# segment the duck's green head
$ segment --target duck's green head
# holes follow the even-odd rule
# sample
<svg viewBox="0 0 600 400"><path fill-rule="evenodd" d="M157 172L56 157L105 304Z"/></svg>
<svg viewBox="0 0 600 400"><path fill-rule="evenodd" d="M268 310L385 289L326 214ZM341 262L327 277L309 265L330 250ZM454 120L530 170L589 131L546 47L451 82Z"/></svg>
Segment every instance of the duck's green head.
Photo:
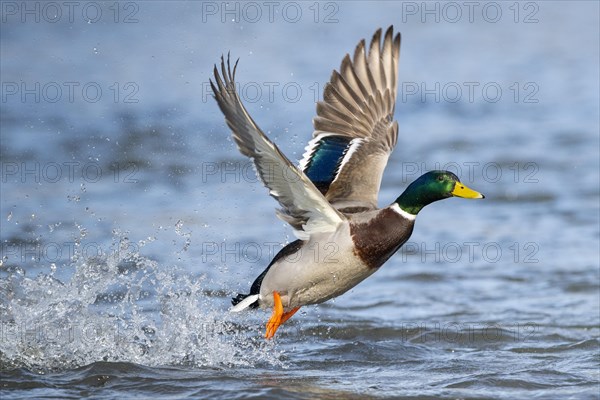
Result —
<svg viewBox="0 0 600 400"><path fill-rule="evenodd" d="M484 195L469 188L461 182L457 176L451 172L447 171L435 170L426 173L410 184L406 190L399 196L396 202L402 210L415 215L424 207L432 202L451 197L459 197L473 199L479 199L484 198Z"/></svg>

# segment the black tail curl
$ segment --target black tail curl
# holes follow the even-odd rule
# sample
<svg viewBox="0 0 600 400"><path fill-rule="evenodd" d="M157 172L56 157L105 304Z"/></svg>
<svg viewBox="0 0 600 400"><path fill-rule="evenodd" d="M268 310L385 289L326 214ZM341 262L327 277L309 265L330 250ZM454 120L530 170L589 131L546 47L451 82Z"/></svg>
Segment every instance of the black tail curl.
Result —
<svg viewBox="0 0 600 400"><path fill-rule="evenodd" d="M234 306L238 304L246 298L253 294L237 294L237 296L232 298L231 301L232 305ZM249 307L254 309L258 307L258 300L254 302L249 306Z"/></svg>

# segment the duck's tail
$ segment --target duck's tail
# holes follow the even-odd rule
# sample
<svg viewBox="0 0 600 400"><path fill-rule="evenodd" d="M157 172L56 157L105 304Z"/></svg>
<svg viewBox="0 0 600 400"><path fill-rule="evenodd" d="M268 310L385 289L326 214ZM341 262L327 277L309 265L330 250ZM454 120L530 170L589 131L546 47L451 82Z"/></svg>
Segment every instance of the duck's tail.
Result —
<svg viewBox="0 0 600 400"><path fill-rule="evenodd" d="M230 310L230 312L239 312L249 307L252 308L257 308L259 304L258 303L259 294L238 294L236 297L232 298L232 303L233 307Z"/></svg>

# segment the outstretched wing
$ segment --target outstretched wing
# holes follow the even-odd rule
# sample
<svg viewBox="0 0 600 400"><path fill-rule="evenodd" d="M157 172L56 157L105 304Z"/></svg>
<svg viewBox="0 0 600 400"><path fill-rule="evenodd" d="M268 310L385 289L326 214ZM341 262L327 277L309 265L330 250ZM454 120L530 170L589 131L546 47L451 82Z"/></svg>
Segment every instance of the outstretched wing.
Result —
<svg viewBox="0 0 600 400"><path fill-rule="evenodd" d="M376 30L367 53L364 39L357 45L352 60L347 53L338 71L333 71L330 81L324 88L324 100L317 103L317 116L313 121L315 129L312 139L306 148L300 167L334 207L349 212L376 208L378 194L383 173L389 157L397 141L398 125L393 119L397 89L397 78L400 44L400 33L393 37L393 27L389 26L381 43L382 29Z"/></svg>
<svg viewBox="0 0 600 400"><path fill-rule="evenodd" d="M257 174L268 189L270 194L279 202L282 208L278 210L278 216L292 226L300 238L306 238L312 233L316 232L333 231L345 218L334 208L330 204L303 172L298 169L259 128L250 116L241 102L235 87L235 74L237 61L232 74L228 57L226 69L223 57L221 57L221 76L215 64L214 75L216 85L211 81L211 86L216 100L225 117L227 123L233 133L233 137L241 153L253 159Z"/></svg>

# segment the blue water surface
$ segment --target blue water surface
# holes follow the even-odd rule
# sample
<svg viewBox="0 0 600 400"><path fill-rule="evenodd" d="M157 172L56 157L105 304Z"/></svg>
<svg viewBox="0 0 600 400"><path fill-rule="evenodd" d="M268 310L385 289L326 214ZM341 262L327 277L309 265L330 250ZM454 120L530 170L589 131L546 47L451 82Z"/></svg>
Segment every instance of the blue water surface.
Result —
<svg viewBox="0 0 600 400"><path fill-rule="evenodd" d="M579 1L491 2L175 2L145 2L2 2L0 46L1 101L0 124L1 189L0 194L0 361L2 398L248 398L369 398L597 398L600 375L600 252L599 3ZM252 117L292 161L299 160L311 135L315 106L331 73L359 41L392 24L402 35L396 117L400 126L399 141L385 171L379 205L390 204L410 182L429 169L449 169L487 197L484 201L447 200L428 207L420 214L411 240L379 271L347 294L322 305L304 308L278 331L276 340L267 343L262 337L268 312L228 314L230 296L245 291L279 249L294 238L292 230L274 216L275 203L255 177L251 163L238 152L211 94L209 80L222 55L237 61L238 90Z"/></svg>

